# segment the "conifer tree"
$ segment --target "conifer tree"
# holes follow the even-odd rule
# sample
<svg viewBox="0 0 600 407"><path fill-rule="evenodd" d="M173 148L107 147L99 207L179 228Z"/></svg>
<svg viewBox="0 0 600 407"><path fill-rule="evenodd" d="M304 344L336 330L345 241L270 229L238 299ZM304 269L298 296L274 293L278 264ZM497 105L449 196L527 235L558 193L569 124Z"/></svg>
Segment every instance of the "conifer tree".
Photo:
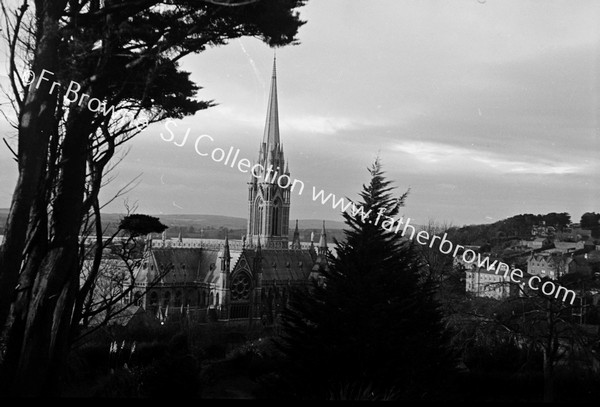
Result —
<svg viewBox="0 0 600 407"><path fill-rule="evenodd" d="M397 218L408 192L398 197L393 196L393 188L385 178L378 158L369 170L371 177L370 185L363 185L360 204L368 215L364 217L343 213L347 228L344 242L335 241L337 255L330 258L329 270L324 273L324 284L314 283L310 290L294 294L283 316L283 334L279 346L287 357L287 364L282 371L283 385L293 392L290 396L308 398L347 398L374 399L381 398L422 399L431 397L441 378L449 371L452 361L446 346L446 337L437 304L432 297L432 287L419 282L420 261L411 241L401 237L402 228L397 234L376 224L378 212L383 209L386 216Z"/></svg>

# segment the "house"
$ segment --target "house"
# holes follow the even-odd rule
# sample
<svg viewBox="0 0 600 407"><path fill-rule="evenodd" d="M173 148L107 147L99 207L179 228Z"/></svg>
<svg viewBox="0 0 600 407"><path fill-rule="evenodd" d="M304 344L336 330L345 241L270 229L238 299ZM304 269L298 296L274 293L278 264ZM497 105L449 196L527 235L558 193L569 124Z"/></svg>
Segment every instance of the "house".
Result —
<svg viewBox="0 0 600 407"><path fill-rule="evenodd" d="M488 271L487 268L474 266L472 268L466 271L466 292L478 297L487 297L500 300L501 299L508 298L514 290L513 285L515 283L510 282L509 276L503 271L501 270L496 274L495 270Z"/></svg>

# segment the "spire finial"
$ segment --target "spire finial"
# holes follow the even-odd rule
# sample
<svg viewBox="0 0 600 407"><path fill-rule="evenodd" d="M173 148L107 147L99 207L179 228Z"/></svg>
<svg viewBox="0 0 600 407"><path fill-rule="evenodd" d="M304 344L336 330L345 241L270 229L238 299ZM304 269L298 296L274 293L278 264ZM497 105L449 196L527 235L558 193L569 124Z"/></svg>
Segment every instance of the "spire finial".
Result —
<svg viewBox="0 0 600 407"><path fill-rule="evenodd" d="M231 258L230 257L230 249L228 235L228 230L226 233L226 237L224 245L224 257L227 259Z"/></svg>
<svg viewBox="0 0 600 407"><path fill-rule="evenodd" d="M319 244L319 248L324 251L327 250L327 243L325 227L325 222L323 219L323 225L320 238Z"/></svg>
<svg viewBox="0 0 600 407"><path fill-rule="evenodd" d="M230 267L230 259L231 259L229 243L228 236L228 231L226 231L226 237L224 245L222 259L221 266L221 270L227 272L231 271L230 270L229 265Z"/></svg>
<svg viewBox="0 0 600 407"><path fill-rule="evenodd" d="M295 228L293 236L293 239L291 247L293 249L301 249L300 237L299 234L298 225L298 221L296 218Z"/></svg>

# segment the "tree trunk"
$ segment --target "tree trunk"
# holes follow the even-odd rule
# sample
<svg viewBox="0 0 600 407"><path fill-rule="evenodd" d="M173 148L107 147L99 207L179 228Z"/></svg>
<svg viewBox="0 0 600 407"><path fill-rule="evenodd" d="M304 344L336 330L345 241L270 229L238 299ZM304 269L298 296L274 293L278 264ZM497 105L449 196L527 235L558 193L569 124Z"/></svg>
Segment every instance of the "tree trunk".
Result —
<svg viewBox="0 0 600 407"><path fill-rule="evenodd" d="M72 312L79 283L78 250L86 175L86 151L91 120L91 112L85 110L75 111L67 124L62 149L62 166L55 199L53 203L52 224L54 236L47 252L39 267L31 295L21 350L13 390L16 394L38 395L56 392L61 367L68 351Z"/></svg>
<svg viewBox="0 0 600 407"><path fill-rule="evenodd" d="M47 148L56 106L56 96L48 94L53 79L42 81L38 88L36 79L30 88L19 115L18 154L18 167L19 173L6 225L4 242L0 249L0 327L4 327L12 302L15 297L15 289L19 278L30 218L30 208L40 191L46 167ZM32 68L38 78L43 69L55 72L58 61L58 21L66 1L45 1L37 0L36 4L37 30L37 41ZM3 359L3 352L0 352L0 364Z"/></svg>

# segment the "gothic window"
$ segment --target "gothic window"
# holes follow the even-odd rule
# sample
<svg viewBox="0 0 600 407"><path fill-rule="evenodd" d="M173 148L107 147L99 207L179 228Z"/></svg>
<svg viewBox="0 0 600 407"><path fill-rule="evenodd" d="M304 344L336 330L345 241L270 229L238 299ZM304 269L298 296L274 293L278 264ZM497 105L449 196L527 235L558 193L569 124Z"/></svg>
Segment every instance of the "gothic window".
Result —
<svg viewBox="0 0 600 407"><path fill-rule="evenodd" d="M213 304L214 296L212 292L211 292L209 296L209 304L213 305L211 304Z"/></svg>
<svg viewBox="0 0 600 407"><path fill-rule="evenodd" d="M263 203L259 196L255 201L253 213L254 211L254 217L253 234L257 235L258 234L262 234L261 228L262 224L263 212Z"/></svg>
<svg viewBox="0 0 600 407"><path fill-rule="evenodd" d="M163 303L165 307L169 305L170 305L170 303L171 293L168 291L166 291L164 295Z"/></svg>
<svg viewBox="0 0 600 407"><path fill-rule="evenodd" d="M230 291L231 289L231 299L234 301L248 300L251 287L251 281L249 276L245 273L238 273L232 281Z"/></svg>
<svg viewBox="0 0 600 407"><path fill-rule="evenodd" d="M219 293L217 293L215 299L215 305L219 305Z"/></svg>
<svg viewBox="0 0 600 407"><path fill-rule="evenodd" d="M182 304L182 296L181 291L177 291L175 295L175 299L174 306L176 307L180 307Z"/></svg>
<svg viewBox="0 0 600 407"><path fill-rule="evenodd" d="M261 205L259 209L258 224L257 230L257 234L263 234L263 223L264 207Z"/></svg>
<svg viewBox="0 0 600 407"><path fill-rule="evenodd" d="M140 306L142 305L142 301L141 300L142 294L139 292L135 292L134 297L134 302L136 306Z"/></svg>
<svg viewBox="0 0 600 407"><path fill-rule="evenodd" d="M156 306L158 303L158 296L156 292L152 292L150 296L150 305L152 306Z"/></svg>
<svg viewBox="0 0 600 407"><path fill-rule="evenodd" d="M277 199L274 204L272 211L271 235L275 236L279 236L280 234L280 201L281 200Z"/></svg>

